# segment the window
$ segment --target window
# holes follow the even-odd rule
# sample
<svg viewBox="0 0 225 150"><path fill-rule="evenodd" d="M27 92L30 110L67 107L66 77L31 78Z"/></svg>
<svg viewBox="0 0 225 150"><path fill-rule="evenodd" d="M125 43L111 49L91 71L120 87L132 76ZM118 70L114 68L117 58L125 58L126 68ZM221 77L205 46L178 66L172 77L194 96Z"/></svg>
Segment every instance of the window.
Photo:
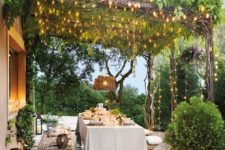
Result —
<svg viewBox="0 0 225 150"><path fill-rule="evenodd" d="M20 103L18 99L18 53L16 52L12 49L10 49L9 54L9 112L13 112L17 111L18 106L19 108Z"/></svg>

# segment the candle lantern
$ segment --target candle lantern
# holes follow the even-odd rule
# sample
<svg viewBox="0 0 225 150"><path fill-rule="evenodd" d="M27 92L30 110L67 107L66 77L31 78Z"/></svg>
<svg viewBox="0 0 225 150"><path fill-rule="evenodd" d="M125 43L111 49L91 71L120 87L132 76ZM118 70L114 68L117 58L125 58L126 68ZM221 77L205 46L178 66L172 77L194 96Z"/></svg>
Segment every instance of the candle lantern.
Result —
<svg viewBox="0 0 225 150"><path fill-rule="evenodd" d="M42 133L42 118L40 114L37 114L36 119L36 135L41 135Z"/></svg>

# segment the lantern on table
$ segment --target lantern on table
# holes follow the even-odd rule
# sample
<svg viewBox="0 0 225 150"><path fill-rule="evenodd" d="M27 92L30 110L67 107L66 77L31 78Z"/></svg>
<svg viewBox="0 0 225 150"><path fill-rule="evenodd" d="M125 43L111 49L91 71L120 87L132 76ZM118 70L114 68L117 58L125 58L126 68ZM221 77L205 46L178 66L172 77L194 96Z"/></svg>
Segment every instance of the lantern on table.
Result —
<svg viewBox="0 0 225 150"><path fill-rule="evenodd" d="M36 135L41 135L42 133L42 118L40 114L37 114L36 119Z"/></svg>

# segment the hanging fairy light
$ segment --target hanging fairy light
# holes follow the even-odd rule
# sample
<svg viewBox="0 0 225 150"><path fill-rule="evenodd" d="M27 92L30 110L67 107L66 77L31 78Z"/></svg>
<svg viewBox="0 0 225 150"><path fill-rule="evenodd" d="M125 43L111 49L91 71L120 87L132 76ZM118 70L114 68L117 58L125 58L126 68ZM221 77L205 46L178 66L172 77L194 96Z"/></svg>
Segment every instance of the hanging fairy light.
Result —
<svg viewBox="0 0 225 150"><path fill-rule="evenodd" d="M210 17L209 13L207 13L206 16L207 19L211 18Z"/></svg>
<svg viewBox="0 0 225 150"><path fill-rule="evenodd" d="M188 80L187 73L187 66L185 66L185 82L184 80L185 84L185 88L184 91L185 89L184 94L184 100L187 101L187 91L188 93L187 87L187 83L188 85L187 80Z"/></svg>
<svg viewBox="0 0 225 150"><path fill-rule="evenodd" d="M218 80L217 71L219 67L218 66L218 57L219 56L215 55L215 72L214 77L216 82Z"/></svg>
<svg viewBox="0 0 225 150"><path fill-rule="evenodd" d="M128 7L131 7L132 5L132 3L130 2L128 2Z"/></svg>
<svg viewBox="0 0 225 150"><path fill-rule="evenodd" d="M133 62L132 73L134 78L135 76L136 78L136 71L137 63L137 59L135 58Z"/></svg>
<svg viewBox="0 0 225 150"><path fill-rule="evenodd" d="M172 20L173 22L177 20L176 19L175 17L172 17Z"/></svg>
<svg viewBox="0 0 225 150"><path fill-rule="evenodd" d="M161 91L162 91L161 86L161 65L159 68L159 81L158 96L158 120L159 130L161 130L161 102L162 98Z"/></svg>
<svg viewBox="0 0 225 150"><path fill-rule="evenodd" d="M195 16L193 20L196 21L197 21L197 17Z"/></svg>
<svg viewBox="0 0 225 150"><path fill-rule="evenodd" d="M166 18L166 19L167 24L170 20L169 18Z"/></svg>
<svg viewBox="0 0 225 150"><path fill-rule="evenodd" d="M154 10L153 12L153 15L156 19L157 15L157 14Z"/></svg>
<svg viewBox="0 0 225 150"><path fill-rule="evenodd" d="M177 93L178 91L176 81L176 65L177 65L174 59L171 60L171 66L173 66L169 68L171 68L170 71L170 75L169 77L170 81L170 85L171 101L171 107L172 105L171 109L172 113L175 108L177 104L177 95L178 97Z"/></svg>
<svg viewBox="0 0 225 150"><path fill-rule="evenodd" d="M187 17L184 13L183 18L185 21L187 18Z"/></svg>
<svg viewBox="0 0 225 150"><path fill-rule="evenodd" d="M112 8L112 1L111 0L107 3L109 4L109 8Z"/></svg>

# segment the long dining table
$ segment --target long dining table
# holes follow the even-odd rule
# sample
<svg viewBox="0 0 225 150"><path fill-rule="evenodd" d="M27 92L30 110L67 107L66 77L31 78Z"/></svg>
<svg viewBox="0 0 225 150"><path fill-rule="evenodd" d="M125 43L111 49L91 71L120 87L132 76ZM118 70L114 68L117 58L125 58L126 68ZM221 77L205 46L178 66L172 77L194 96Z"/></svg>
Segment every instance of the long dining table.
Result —
<svg viewBox="0 0 225 150"><path fill-rule="evenodd" d="M147 150L147 145L144 130L142 127L136 124L123 126L117 125L106 125L108 124L102 125L90 125L90 120L85 119L81 116L78 117L78 118L76 134L80 137L81 143L83 143L85 147L85 150Z"/></svg>

